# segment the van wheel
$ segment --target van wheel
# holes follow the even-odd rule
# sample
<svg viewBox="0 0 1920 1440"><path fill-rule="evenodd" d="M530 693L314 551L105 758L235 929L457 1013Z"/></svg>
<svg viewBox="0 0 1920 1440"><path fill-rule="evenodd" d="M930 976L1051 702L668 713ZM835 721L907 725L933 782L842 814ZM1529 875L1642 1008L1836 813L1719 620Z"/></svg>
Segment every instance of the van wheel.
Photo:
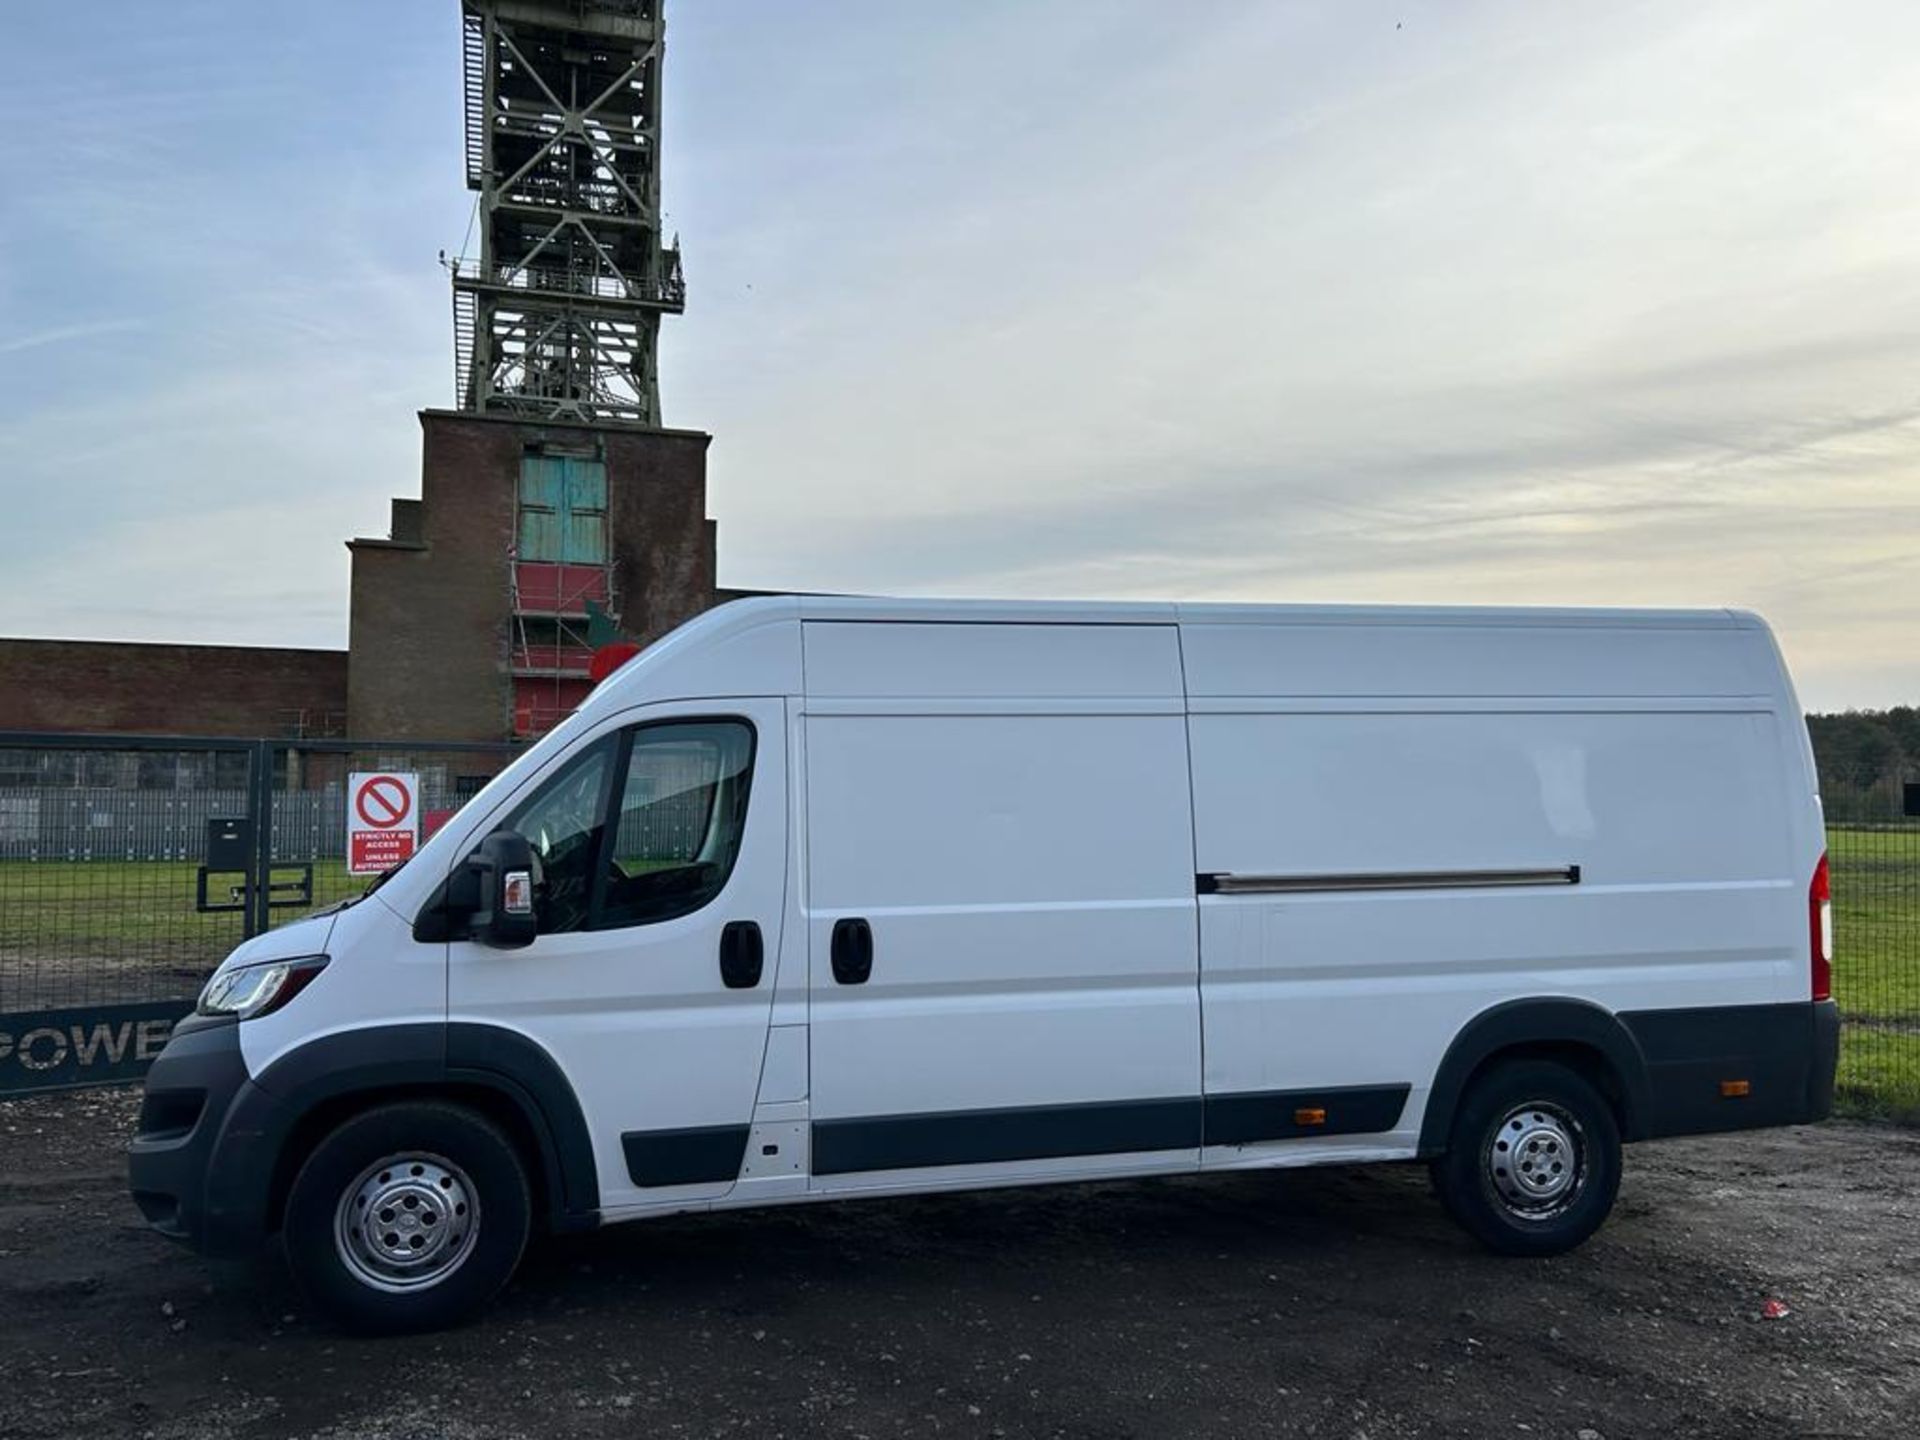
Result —
<svg viewBox="0 0 1920 1440"><path fill-rule="evenodd" d="M283 1244L296 1281L317 1307L347 1328L374 1334L438 1329L472 1316L505 1283L518 1263L528 1235L531 1208L525 1170L513 1145L493 1123L465 1107L437 1102L406 1102L379 1107L349 1119L323 1138L306 1159L290 1190L283 1227Z"/></svg>
<svg viewBox="0 0 1920 1440"><path fill-rule="evenodd" d="M1447 1211L1471 1234L1496 1253L1521 1256L1553 1256L1578 1246L1598 1229L1612 1208L1622 1169L1618 1126L1609 1105L1586 1080L1566 1066L1544 1061L1512 1061L1493 1068L1471 1085L1457 1112L1446 1152L1431 1165L1435 1187Z"/></svg>

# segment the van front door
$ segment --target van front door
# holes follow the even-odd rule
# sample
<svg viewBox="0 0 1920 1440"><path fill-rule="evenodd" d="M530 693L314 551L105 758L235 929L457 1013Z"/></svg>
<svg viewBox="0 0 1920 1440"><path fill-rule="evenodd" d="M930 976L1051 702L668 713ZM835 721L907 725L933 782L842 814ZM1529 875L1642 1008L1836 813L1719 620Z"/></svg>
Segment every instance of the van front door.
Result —
<svg viewBox="0 0 1920 1440"><path fill-rule="evenodd" d="M785 885L787 783L783 701L772 699L647 707L611 723L517 800L500 822L528 839L540 861L539 936L523 949L495 949L466 940L451 944L448 1021L505 1027L531 1038L557 1062L575 1092L590 1133L603 1208L708 1200L725 1194L737 1179L756 1097L769 1020Z"/></svg>

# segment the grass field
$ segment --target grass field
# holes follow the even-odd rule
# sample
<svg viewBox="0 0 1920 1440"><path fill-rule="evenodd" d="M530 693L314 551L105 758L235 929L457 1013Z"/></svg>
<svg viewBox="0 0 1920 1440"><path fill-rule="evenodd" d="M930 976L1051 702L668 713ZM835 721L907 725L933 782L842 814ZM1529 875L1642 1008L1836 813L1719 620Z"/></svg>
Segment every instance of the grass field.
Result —
<svg viewBox="0 0 1920 1440"><path fill-rule="evenodd" d="M1900 831L1835 828L1829 830L1829 858L1835 902L1836 958L1835 991L1849 1015L1901 1019L1920 1027L1920 827Z"/></svg>
<svg viewBox="0 0 1920 1440"><path fill-rule="evenodd" d="M1836 1097L1840 1112L1864 1118L1888 1119L1920 1126L1920 1030L1886 1030L1870 1024L1849 1024L1844 1029Z"/></svg>
<svg viewBox="0 0 1920 1440"><path fill-rule="evenodd" d="M171 862L93 862L75 863L0 861L0 948L43 946L56 952L94 953L107 944L133 949L197 951L210 949L216 960L235 943L241 926L238 912L199 913L196 909L197 865ZM324 904L363 889L367 880L347 875L343 861L314 864L314 905ZM239 876L211 876L208 899L215 904L232 902L229 887ZM297 870L276 871L275 880L296 880ZM282 918L291 918L301 911L287 908Z"/></svg>
<svg viewBox="0 0 1920 1440"><path fill-rule="evenodd" d="M38 862L0 861L0 1013L106 1001L191 997L214 965L244 937L242 917L237 911L199 912L196 908L197 865L171 862ZM357 893L366 881L347 875L343 862L314 866L314 905ZM209 901L229 904L232 877L210 877ZM275 910L276 921L297 917L301 908ZM288 871L275 879L296 878Z"/></svg>
<svg viewBox="0 0 1920 1440"><path fill-rule="evenodd" d="M198 914L194 908L196 866L179 863L65 863L0 861L0 1010L37 1008L83 1000L184 995L243 935L238 913ZM1834 826L1828 834L1835 900L1835 992L1849 1023L1842 1051L1840 1095L1847 1109L1920 1120L1920 826L1893 830ZM314 904L357 893L365 881L348 875L341 861L314 866ZM275 916L289 919L301 912L284 908ZM226 899L225 888L215 887L213 899Z"/></svg>
<svg viewBox="0 0 1920 1440"><path fill-rule="evenodd" d="M1843 1038L1838 1099L1846 1110L1920 1122L1920 827L1873 829L1830 827L1828 852L1834 893L1835 995L1850 1023Z"/></svg>

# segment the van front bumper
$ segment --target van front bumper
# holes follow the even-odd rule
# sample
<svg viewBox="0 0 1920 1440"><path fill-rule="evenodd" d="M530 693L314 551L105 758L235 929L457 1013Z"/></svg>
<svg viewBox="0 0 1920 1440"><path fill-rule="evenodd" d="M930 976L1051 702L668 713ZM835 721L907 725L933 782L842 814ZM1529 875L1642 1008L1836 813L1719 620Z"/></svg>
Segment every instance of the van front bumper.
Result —
<svg viewBox="0 0 1920 1440"><path fill-rule="evenodd" d="M148 1072L137 1132L129 1147L129 1184L136 1205L153 1229L212 1257L237 1258L256 1250L267 1236L273 1158L269 1123L278 1106L252 1082L240 1048L238 1021L228 1018L191 1017L180 1024Z"/></svg>

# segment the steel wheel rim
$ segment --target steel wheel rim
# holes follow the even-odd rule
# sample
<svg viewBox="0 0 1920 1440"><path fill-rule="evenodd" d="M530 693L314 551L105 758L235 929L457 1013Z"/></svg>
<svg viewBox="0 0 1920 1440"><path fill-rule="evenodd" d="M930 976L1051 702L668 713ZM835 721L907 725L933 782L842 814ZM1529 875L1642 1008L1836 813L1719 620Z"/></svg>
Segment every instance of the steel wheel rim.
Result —
<svg viewBox="0 0 1920 1440"><path fill-rule="evenodd" d="M1552 1219L1568 1211L1583 1192L1588 1174L1588 1149L1583 1127L1565 1107L1547 1101L1532 1101L1509 1108L1490 1134L1483 1157L1485 1180L1504 1210L1518 1219L1534 1222Z"/></svg>
<svg viewBox="0 0 1920 1440"><path fill-rule="evenodd" d="M343 1191L335 1210L334 1239L339 1258L356 1280L388 1294L415 1291L441 1283L469 1258L479 1234L480 1210L475 1187L462 1169L443 1157L422 1153L406 1153L387 1157L369 1166Z"/></svg>

